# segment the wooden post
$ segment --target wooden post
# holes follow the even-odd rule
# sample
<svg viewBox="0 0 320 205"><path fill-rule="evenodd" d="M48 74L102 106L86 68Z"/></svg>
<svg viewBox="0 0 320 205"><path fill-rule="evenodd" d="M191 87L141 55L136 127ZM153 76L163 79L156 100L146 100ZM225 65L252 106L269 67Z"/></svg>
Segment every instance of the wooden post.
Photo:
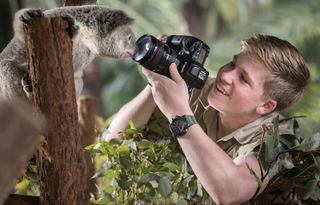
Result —
<svg viewBox="0 0 320 205"><path fill-rule="evenodd" d="M10 194L6 201L5 201L3 205L39 205L39 198L38 196L22 195L14 194Z"/></svg>
<svg viewBox="0 0 320 205"><path fill-rule="evenodd" d="M95 128L95 115L97 106L96 105L96 100L94 97L86 96L81 96L78 101L78 112L80 129L81 143L83 149L87 146L94 143L96 138ZM90 193L96 193L97 191L95 184L95 180L91 178L94 175L95 171L94 166L91 155L90 153L84 153L84 160L85 168L84 177L86 181L85 186L86 184L87 188Z"/></svg>
<svg viewBox="0 0 320 205"><path fill-rule="evenodd" d="M80 131L81 144L81 148L84 148L86 146L95 142L95 115L97 107L95 98L87 96L85 97L81 97L78 101L78 112ZM82 185L87 187L88 192L96 194L95 180L91 178L93 176L95 169L89 153L84 153L84 167L85 165L84 177L85 183ZM96 0L63 0L63 6L74 6L90 4L96 4Z"/></svg>
<svg viewBox="0 0 320 205"><path fill-rule="evenodd" d="M32 156L39 141L41 130L44 126L43 118L37 117L32 113L31 106L18 101L14 102L8 102L0 98L0 170L0 203L2 205L7 196L12 190L17 179L22 169L26 167L28 161Z"/></svg>
<svg viewBox="0 0 320 205"><path fill-rule="evenodd" d="M37 18L32 20L24 27L26 35L26 42L30 73L33 89L33 105L42 111L46 118L49 126L44 134L45 142L36 157L39 172L40 196L40 205L77 205L88 204L89 194L83 185L84 181L83 176L84 165L83 164L83 153L80 145L79 130L73 73L72 60L72 43L68 31L68 23L60 18Z"/></svg>
<svg viewBox="0 0 320 205"><path fill-rule="evenodd" d="M95 115L97 107L96 99L92 97L87 96L85 97L81 97L78 101L78 111L80 131L81 145L82 149L86 146L95 142ZM85 169L84 176L85 184L82 185L87 187L88 192L96 194L95 180L91 178L93 176L95 169L89 153L84 153L84 163ZM63 6L75 6L91 4L96 4L96 0L63 0Z"/></svg>

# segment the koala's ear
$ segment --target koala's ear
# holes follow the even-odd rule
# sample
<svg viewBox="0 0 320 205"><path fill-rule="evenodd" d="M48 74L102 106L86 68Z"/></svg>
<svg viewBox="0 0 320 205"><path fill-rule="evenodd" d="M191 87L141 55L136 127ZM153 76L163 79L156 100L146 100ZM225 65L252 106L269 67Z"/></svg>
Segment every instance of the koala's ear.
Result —
<svg viewBox="0 0 320 205"><path fill-rule="evenodd" d="M134 21L134 19L129 16L123 11L121 11L120 18L121 19L117 19L121 21L121 22L118 23L124 25L128 24L132 24Z"/></svg>
<svg viewBox="0 0 320 205"><path fill-rule="evenodd" d="M128 23L129 24L133 24L134 23L134 19L130 17L129 16Z"/></svg>

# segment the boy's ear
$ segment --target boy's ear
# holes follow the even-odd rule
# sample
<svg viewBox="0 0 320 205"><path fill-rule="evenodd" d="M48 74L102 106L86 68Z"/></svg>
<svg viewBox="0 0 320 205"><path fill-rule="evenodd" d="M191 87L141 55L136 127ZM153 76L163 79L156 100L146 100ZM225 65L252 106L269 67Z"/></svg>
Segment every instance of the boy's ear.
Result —
<svg viewBox="0 0 320 205"><path fill-rule="evenodd" d="M276 106L277 106L277 102L274 100L267 100L269 101L265 102L257 107L256 110L256 112L260 115L264 115L270 113L275 110Z"/></svg>

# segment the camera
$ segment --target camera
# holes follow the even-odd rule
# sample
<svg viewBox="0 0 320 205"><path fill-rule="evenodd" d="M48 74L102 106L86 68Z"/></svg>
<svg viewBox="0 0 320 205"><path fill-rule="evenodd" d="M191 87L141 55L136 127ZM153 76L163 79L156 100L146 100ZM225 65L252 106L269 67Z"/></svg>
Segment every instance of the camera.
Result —
<svg viewBox="0 0 320 205"><path fill-rule="evenodd" d="M208 55L210 50L209 46L200 40L192 36L178 35L172 35L168 36L165 42L158 39L151 35L145 34L140 37L136 42L137 48L138 48L132 58L136 62L140 64L146 68L151 70L157 73L170 77L169 66L171 63L175 63L180 74L185 81L189 88L194 88L201 89L204 85L208 77L209 73L203 66Z"/></svg>

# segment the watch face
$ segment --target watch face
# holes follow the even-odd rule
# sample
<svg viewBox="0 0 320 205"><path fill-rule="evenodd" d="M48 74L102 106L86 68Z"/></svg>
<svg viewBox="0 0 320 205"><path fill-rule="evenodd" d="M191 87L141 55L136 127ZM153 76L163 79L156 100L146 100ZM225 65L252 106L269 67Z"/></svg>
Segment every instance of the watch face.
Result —
<svg viewBox="0 0 320 205"><path fill-rule="evenodd" d="M184 115L182 116L177 116L174 118L173 118L171 123L170 124L170 129L174 136L180 137L186 134L189 127L197 123L196 119L195 118L193 115Z"/></svg>
<svg viewBox="0 0 320 205"><path fill-rule="evenodd" d="M173 133L174 134L178 136L184 135L186 133L186 129L188 124L184 118L182 117L178 117L174 119L173 120L170 125L170 128Z"/></svg>

